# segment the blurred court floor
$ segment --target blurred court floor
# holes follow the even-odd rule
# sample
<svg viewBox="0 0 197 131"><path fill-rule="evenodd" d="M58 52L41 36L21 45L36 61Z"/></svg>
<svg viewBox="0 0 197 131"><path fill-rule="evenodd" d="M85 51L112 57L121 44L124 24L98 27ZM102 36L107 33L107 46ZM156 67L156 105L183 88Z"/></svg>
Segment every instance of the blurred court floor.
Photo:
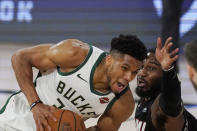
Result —
<svg viewBox="0 0 197 131"><path fill-rule="evenodd" d="M11 67L11 57L13 53L14 52L19 49L24 48L28 46L32 46L29 44L19 44L4 43L0 44L0 108L2 107L7 99L11 94L11 92L19 90L14 74L14 73ZM179 66L180 70L179 77L181 81L182 89L182 97L185 104L193 104L192 106L190 105L186 106L189 111L197 117L197 93L193 88L191 82L189 81L187 72L185 66L185 61L183 57L181 55L179 62ZM130 119L123 123L119 131L135 131L135 126L133 114L130 118ZM98 119L90 119L85 122L87 127L88 127L95 124L97 120ZM135 80L131 83L130 84L131 88L134 94L135 99L139 99L138 98L134 92L133 90L134 90L136 84L136 80Z"/></svg>

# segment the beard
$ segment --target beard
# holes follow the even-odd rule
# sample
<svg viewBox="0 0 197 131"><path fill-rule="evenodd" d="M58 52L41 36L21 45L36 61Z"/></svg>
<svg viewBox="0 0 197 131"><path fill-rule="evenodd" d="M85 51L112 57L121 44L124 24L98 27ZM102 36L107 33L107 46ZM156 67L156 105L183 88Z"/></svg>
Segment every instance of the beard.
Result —
<svg viewBox="0 0 197 131"><path fill-rule="evenodd" d="M158 95L161 91L161 84L157 84L157 85L152 86L150 90L146 91L143 91L141 87L136 87L135 91L138 96L144 98L154 98L158 96Z"/></svg>

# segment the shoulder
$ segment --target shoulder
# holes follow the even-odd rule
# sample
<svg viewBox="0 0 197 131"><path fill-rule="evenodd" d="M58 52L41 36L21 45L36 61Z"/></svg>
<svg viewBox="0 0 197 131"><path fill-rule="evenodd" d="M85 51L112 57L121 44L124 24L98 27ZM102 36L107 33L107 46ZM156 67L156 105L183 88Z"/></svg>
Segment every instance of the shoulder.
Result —
<svg viewBox="0 0 197 131"><path fill-rule="evenodd" d="M68 40L63 40L56 44L50 47L47 53L47 56L58 65L64 67L74 67L80 65L83 61L87 55L89 50L89 46L88 44L76 39L66 39Z"/></svg>
<svg viewBox="0 0 197 131"><path fill-rule="evenodd" d="M81 51L85 51L89 49L89 48L88 44L76 39L66 39L68 40L63 40L56 44L50 47L49 52L49 53L53 54L62 53L66 53L72 55L73 55L73 53Z"/></svg>

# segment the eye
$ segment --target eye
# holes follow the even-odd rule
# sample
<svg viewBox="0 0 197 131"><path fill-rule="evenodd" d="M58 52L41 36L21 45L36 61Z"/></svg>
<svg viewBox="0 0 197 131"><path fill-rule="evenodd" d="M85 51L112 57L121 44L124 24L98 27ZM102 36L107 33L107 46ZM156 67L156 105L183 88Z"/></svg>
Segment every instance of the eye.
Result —
<svg viewBox="0 0 197 131"><path fill-rule="evenodd" d="M124 66L121 66L121 67L124 71L128 70L128 68Z"/></svg>
<svg viewBox="0 0 197 131"><path fill-rule="evenodd" d="M156 69L153 67L149 67L151 66L147 67L149 71L152 71Z"/></svg>
<svg viewBox="0 0 197 131"><path fill-rule="evenodd" d="M132 75L136 75L138 72L139 71L136 71L132 72Z"/></svg>

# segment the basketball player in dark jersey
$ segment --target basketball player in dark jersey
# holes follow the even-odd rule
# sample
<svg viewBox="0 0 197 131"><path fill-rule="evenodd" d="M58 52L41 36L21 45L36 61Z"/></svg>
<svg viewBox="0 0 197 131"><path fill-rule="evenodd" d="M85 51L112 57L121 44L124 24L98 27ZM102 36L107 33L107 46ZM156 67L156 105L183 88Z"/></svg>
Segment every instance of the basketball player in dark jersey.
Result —
<svg viewBox="0 0 197 131"><path fill-rule="evenodd" d="M158 38L157 43L157 48L149 51L147 59L143 62L143 67L140 71L137 76L137 85L136 92L141 98L137 106L135 116L136 127L137 131L197 131L197 121L194 116L191 115L183 106L181 98L181 91L180 82L174 69L173 64L178 58L178 49L171 51L170 49L173 43L171 42L172 38L170 36L166 41L162 48L161 38Z"/></svg>

